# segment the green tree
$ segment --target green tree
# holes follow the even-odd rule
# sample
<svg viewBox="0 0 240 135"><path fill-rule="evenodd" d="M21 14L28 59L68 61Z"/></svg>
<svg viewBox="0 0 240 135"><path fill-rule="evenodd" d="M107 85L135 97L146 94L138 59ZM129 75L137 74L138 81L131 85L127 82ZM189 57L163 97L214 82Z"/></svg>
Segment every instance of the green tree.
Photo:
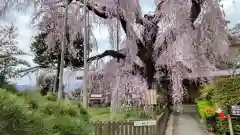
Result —
<svg viewBox="0 0 240 135"><path fill-rule="evenodd" d="M53 85L54 91L57 91L58 89L59 80L60 64L60 58L61 52L59 47L61 46L60 42L56 42L56 45L54 45L54 48L48 47L52 45L48 45L45 41L47 35L48 34L43 32L34 37L34 41L32 42L30 47L32 52L33 52L34 58L33 60L34 62L42 67L48 68L51 67L56 68L57 71L55 76L54 77L50 77L54 79L54 87ZM83 48L84 50L83 42L83 38L80 36L76 36L80 38L78 38L70 45L71 44L66 45L65 51L66 49L64 60L65 67L68 67L79 68L83 67L84 62L83 59ZM95 46L91 46L92 49ZM88 50L91 51L91 49Z"/></svg>
<svg viewBox="0 0 240 135"><path fill-rule="evenodd" d="M21 77L22 75L17 73L17 72L22 69L17 68L18 66L23 65L29 67L30 67L30 64L25 60L19 59L15 57L11 56L5 59L0 61L0 63L2 66L0 73L1 78L0 85L7 81L7 80L12 78Z"/></svg>
<svg viewBox="0 0 240 135"><path fill-rule="evenodd" d="M35 36L34 40L31 44L30 48L34 55L34 59L33 60L34 62L42 67L48 68L51 67L55 67L57 70L56 77L54 78L58 78L60 70L60 52L59 48L56 48L53 52L53 49L49 51L48 50L48 46L45 41L45 39L47 35L46 33L40 33L39 35ZM54 79L54 86L55 90L54 91L58 90L58 85L59 79Z"/></svg>
<svg viewBox="0 0 240 135"><path fill-rule="evenodd" d="M30 64L25 60L18 58L20 55L27 55L22 50L17 47L17 43L19 43L16 41L17 33L17 29L14 25L10 24L12 25L0 26L0 51L1 49L0 55L2 56L0 60L0 87L7 83L8 79L15 78L23 75L19 73L18 72L23 69L18 67L22 66L29 67L30 67Z"/></svg>

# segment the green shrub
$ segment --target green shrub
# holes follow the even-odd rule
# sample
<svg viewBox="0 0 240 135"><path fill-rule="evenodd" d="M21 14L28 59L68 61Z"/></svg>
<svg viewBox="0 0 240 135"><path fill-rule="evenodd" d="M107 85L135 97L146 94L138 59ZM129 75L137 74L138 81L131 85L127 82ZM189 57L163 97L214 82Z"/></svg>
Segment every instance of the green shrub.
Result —
<svg viewBox="0 0 240 135"><path fill-rule="evenodd" d="M57 101L57 95L54 93L50 92L49 91L45 97L46 98L48 99L46 100Z"/></svg>
<svg viewBox="0 0 240 135"><path fill-rule="evenodd" d="M215 80L212 84L208 84L201 88L201 97L203 100L207 100L208 101L203 101L206 103L205 106L206 108L207 104L206 106L207 103L213 106L215 106L222 109L223 111L229 113L228 111L228 107L232 105L235 105L240 103L240 77L235 77L222 77ZM227 119L221 120L220 119L216 121L217 130L218 134L222 134L223 133L228 132L228 124ZM239 120L237 121L233 120L233 127L235 132L238 131L239 133L240 129L240 124ZM199 110L199 111L202 116L202 110ZM200 105L203 106L205 105Z"/></svg>
<svg viewBox="0 0 240 135"><path fill-rule="evenodd" d="M207 101L197 101L198 112L199 112L202 119L205 120L206 120L207 116L205 109L208 107L209 107L213 106L211 104L211 102Z"/></svg>
<svg viewBox="0 0 240 135"><path fill-rule="evenodd" d="M7 83L6 81L0 88L8 90L9 92L16 93L17 91L17 87L16 89L15 85Z"/></svg>
<svg viewBox="0 0 240 135"><path fill-rule="evenodd" d="M71 103L70 101L59 101L61 102L54 101L50 98L42 97L39 93L23 92L16 94L11 93L5 90L0 89L0 114L1 112L0 119L0 134L5 135L91 135L90 129L91 129L89 121L89 116L86 110L79 105L75 103Z"/></svg>
<svg viewBox="0 0 240 135"><path fill-rule="evenodd" d="M210 102L212 101L213 91L215 88L216 90L216 87L214 83L210 83L212 84L209 84L201 86L202 87L200 92L201 96L200 94L200 100L206 100Z"/></svg>
<svg viewBox="0 0 240 135"><path fill-rule="evenodd" d="M214 89L212 99L213 102L216 103L217 106L225 110L226 110L229 105L232 105L240 103L240 77L230 77L228 78L222 78L215 81L216 89Z"/></svg>

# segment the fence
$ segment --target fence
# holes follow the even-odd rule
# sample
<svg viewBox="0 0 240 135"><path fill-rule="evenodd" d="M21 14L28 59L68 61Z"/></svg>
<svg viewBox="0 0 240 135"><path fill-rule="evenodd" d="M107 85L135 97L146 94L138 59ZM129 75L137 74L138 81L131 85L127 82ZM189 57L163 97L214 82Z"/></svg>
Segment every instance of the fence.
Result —
<svg viewBox="0 0 240 135"><path fill-rule="evenodd" d="M105 122L101 121L97 121L93 122L93 135L164 135L165 130L167 121L168 121L169 111L167 105L165 105L162 110L162 111L161 115L156 119L158 120L140 121L107 121Z"/></svg>

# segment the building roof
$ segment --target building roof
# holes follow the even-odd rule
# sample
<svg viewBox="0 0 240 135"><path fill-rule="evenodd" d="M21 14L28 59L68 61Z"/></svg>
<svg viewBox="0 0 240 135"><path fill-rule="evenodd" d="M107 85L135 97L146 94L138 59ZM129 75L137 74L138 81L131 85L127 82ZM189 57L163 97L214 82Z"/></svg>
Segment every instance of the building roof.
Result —
<svg viewBox="0 0 240 135"><path fill-rule="evenodd" d="M196 78L203 77L217 77L224 76L239 75L240 73L240 68L236 68L238 69L233 69L221 70L209 72L202 73L202 74L197 76L192 74L188 74L186 77L186 79Z"/></svg>

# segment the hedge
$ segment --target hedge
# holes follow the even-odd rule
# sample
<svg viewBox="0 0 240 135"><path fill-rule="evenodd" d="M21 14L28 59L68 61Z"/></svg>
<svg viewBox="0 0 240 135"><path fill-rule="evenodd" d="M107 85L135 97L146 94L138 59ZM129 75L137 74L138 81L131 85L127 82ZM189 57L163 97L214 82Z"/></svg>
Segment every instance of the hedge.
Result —
<svg viewBox="0 0 240 135"><path fill-rule="evenodd" d="M58 102L54 100L54 96L50 94L45 97L43 97L39 94L27 92L22 92L17 94L11 93L6 90L0 89L0 134L5 135L90 135L91 133L90 127L89 116L86 110L82 107L80 103L73 103L69 101L64 101ZM50 98L48 97L53 96Z"/></svg>
<svg viewBox="0 0 240 135"><path fill-rule="evenodd" d="M201 92L201 100L208 102L209 104L204 107L206 107L210 105L214 108L221 108L225 113L229 113L228 111L228 107L231 105L240 104L240 77L238 77L234 76L236 77L222 77L217 79L210 84L207 84L202 87ZM222 120L218 119L216 122L216 126L217 134L222 134L228 132L228 123L227 119ZM235 132L240 132L240 121L238 120L234 120L233 118L232 123L233 121L233 127ZM202 113L204 112L199 112Z"/></svg>

